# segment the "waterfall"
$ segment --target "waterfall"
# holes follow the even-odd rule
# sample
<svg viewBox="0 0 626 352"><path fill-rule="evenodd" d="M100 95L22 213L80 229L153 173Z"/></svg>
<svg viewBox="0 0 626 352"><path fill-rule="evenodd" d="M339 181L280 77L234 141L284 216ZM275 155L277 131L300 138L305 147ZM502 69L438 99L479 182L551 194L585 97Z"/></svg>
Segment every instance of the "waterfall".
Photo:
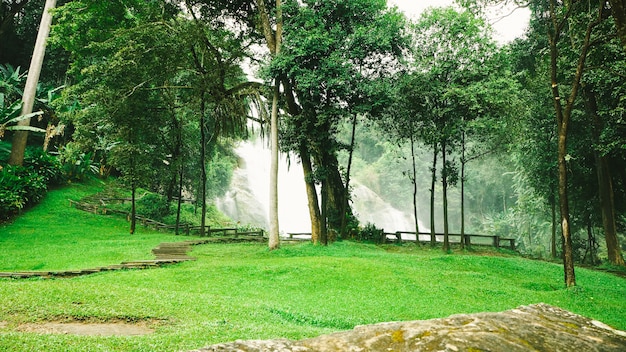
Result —
<svg viewBox="0 0 626 352"><path fill-rule="evenodd" d="M352 204L353 210L362 224L371 223L385 230L385 232L406 231L415 231L415 226L412 213L402 211L394 207L389 203L385 201L376 193L367 187L354 181L353 194L353 202ZM418 220L419 227L421 232L429 231L422 222Z"/></svg>
<svg viewBox="0 0 626 352"><path fill-rule="evenodd" d="M243 142L234 150L239 157L239 164L233 175L230 188L226 195L216 201L217 207L228 216L242 225L248 224L267 229L269 222L268 217L270 152L261 139ZM279 225L281 233L295 233L310 232L311 228L303 172L301 166L295 157L281 154L280 157L278 185L279 193ZM367 187L356 182L352 182L354 190L352 206L358 218L362 224L372 223L388 232L403 231L415 231L412 213L399 210L383 200L380 196ZM426 227L420 223L420 231L427 231Z"/></svg>
<svg viewBox="0 0 626 352"><path fill-rule="evenodd" d="M230 188L225 196L217 200L216 205L226 215L243 225L248 224L267 229L269 225L269 173L271 156L270 151L260 139L243 142L234 150L239 157L239 164L233 175ZM279 224L281 232L287 233L310 232L311 227L305 190L303 172L299 164L295 162L295 157L281 154L278 179L279 215Z"/></svg>

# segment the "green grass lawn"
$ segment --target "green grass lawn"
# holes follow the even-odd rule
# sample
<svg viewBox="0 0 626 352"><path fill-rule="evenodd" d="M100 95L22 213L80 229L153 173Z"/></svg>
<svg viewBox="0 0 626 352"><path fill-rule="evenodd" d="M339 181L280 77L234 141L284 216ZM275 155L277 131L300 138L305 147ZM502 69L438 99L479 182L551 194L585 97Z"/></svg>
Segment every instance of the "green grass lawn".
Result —
<svg viewBox="0 0 626 352"><path fill-rule="evenodd" d="M152 259L151 250L162 242L189 239L169 234L149 230L139 226L135 235L129 235L129 223L119 216L105 216L88 213L69 206L69 200L79 200L88 195L101 191L106 186L102 181L91 180L84 184L77 184L49 192L45 199L9 225L0 225L0 271L52 270L88 268L119 263L126 260Z"/></svg>
<svg viewBox="0 0 626 352"><path fill-rule="evenodd" d="M580 268L576 272L579 286L573 289L563 289L562 266L511 256L479 256L468 253L446 255L439 250L423 249L412 245L383 247L342 241L327 248L304 244L284 245L281 250L270 252L261 244L213 244L196 246L192 254L199 260L157 269L109 272L69 279L0 280L0 323L0 350L91 351L180 351L237 339L260 339L280 337L298 339L350 328L356 325L388 321L438 318L458 313L507 310L520 305L544 302L599 320L620 329L626 329L626 280L609 274ZM134 236L127 235L127 222L116 218L104 218L60 206L70 193L91 192L93 185L56 191L44 202L11 225L0 228L0 245L10 248L1 252L0 271L38 267L60 269L116 263L123 260L149 258L150 249L160 242L187 238L146 231ZM45 321L148 321L156 330L155 334L132 337L106 337L38 334L13 331L21 323Z"/></svg>

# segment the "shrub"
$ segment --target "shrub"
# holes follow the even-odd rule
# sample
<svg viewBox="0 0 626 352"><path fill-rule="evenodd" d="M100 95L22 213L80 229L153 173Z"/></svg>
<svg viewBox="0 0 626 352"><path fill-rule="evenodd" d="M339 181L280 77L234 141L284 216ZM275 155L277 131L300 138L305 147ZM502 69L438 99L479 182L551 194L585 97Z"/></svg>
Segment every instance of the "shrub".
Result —
<svg viewBox="0 0 626 352"><path fill-rule="evenodd" d="M162 222L165 217L169 214L169 208L166 197L153 193L149 193L136 200L137 213L147 217L154 220Z"/></svg>
<svg viewBox="0 0 626 352"><path fill-rule="evenodd" d="M9 157L11 150L11 144L7 142L3 141L0 141L0 164L6 164L9 158Z"/></svg>
<svg viewBox="0 0 626 352"><path fill-rule="evenodd" d="M99 168L93 161L92 153L84 153L77 144L71 142L59 149L59 158L64 176L69 180L81 181L90 172L98 175Z"/></svg>
<svg viewBox="0 0 626 352"><path fill-rule="evenodd" d="M358 239L361 241L371 242L378 243L382 243L384 238L384 230L377 228L373 223L369 223L359 232Z"/></svg>
<svg viewBox="0 0 626 352"><path fill-rule="evenodd" d="M218 210L216 206L210 203L207 207L206 225L215 228L229 227L233 226L233 221ZM195 225L200 225L201 221L201 208L188 203L183 203L181 206L181 215L180 222ZM171 210L169 215L163 219L163 222L169 224L175 224L176 220L177 205L174 201L171 206Z"/></svg>
<svg viewBox="0 0 626 352"><path fill-rule="evenodd" d="M17 166L5 166L0 173L0 213L3 219L7 219L22 210L26 206L37 202L44 197L47 189L47 185L45 181L45 177L39 174L29 167Z"/></svg>
<svg viewBox="0 0 626 352"><path fill-rule="evenodd" d="M63 184L64 179L60 163L56 157L38 148L27 150L24 161L24 166L31 169L44 178L44 182L49 186Z"/></svg>
<svg viewBox="0 0 626 352"><path fill-rule="evenodd" d="M45 195L49 185L59 185L63 180L60 163L58 162L57 158L49 154L38 148L29 148L26 152L23 166L6 166L0 170L0 219L6 220L18 213L27 206L35 204L41 200Z"/></svg>

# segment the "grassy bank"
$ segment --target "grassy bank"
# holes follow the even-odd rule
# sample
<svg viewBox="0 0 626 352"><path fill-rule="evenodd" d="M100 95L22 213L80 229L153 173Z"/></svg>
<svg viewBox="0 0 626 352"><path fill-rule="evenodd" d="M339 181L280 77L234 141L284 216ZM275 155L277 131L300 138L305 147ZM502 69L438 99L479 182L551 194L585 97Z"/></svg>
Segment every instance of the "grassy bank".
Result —
<svg viewBox="0 0 626 352"><path fill-rule="evenodd" d="M119 216L106 216L91 214L69 206L69 199L77 201L88 195L100 192L106 185L103 181L91 180L87 183L68 186L48 192L45 199L9 224L0 225L0 271L44 270L76 269L115 264L127 260L152 258L151 250L161 242L183 240L187 239L160 232L153 231L139 226L135 235L129 235L129 223Z"/></svg>
<svg viewBox="0 0 626 352"><path fill-rule="evenodd" d="M414 246L388 247L342 242L325 248L307 244L285 245L278 251L269 252L263 244L212 244L195 247L192 254L199 260L158 269L110 272L70 279L38 280L0 280L0 331L0 350L93 351L173 351L193 349L214 343L239 339L260 339L280 337L297 339L351 328L355 325L398 320L429 319L459 313L506 310L521 305L543 302L600 320L619 329L626 329L626 280L609 274L583 269L577 269L578 288L563 289L562 266L510 256L480 256L465 254L444 255L438 250L423 249ZM65 268L94 264L90 256L106 259L100 252L117 252L110 259L116 261L149 257L149 250L160 241L186 238L145 231L137 236L128 236L125 220L105 219L69 209L58 210L62 221L47 220L48 224L38 223L50 203L46 201L13 224L0 229L3 246L12 241L12 259L2 254L0 270L8 270L12 266L28 269L39 261L46 267ZM14 331L19 324L45 321L111 322L116 321L145 322L156 329L155 334L133 337L105 337L62 335L47 335ZM78 221L98 229L99 234L72 232ZM16 233L14 227L34 230ZM45 236L46 232L57 233L59 237ZM69 260L69 252L74 252L75 259Z"/></svg>

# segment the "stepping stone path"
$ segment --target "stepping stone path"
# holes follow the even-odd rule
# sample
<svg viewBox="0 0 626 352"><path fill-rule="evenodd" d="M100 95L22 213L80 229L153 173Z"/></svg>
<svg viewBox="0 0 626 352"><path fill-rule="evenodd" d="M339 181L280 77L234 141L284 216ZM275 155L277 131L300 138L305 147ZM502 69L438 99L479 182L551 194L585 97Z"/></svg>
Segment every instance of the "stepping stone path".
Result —
<svg viewBox="0 0 626 352"><path fill-rule="evenodd" d="M100 272L129 269L144 269L158 267L197 259L187 255L193 246L201 244L232 241L234 239L209 238L209 239L162 243L151 251L157 257L152 260L143 260L122 262L121 264L92 268L76 270L52 271L30 271L8 272L0 272L0 278L12 278L16 279L39 278L66 278L87 275Z"/></svg>

